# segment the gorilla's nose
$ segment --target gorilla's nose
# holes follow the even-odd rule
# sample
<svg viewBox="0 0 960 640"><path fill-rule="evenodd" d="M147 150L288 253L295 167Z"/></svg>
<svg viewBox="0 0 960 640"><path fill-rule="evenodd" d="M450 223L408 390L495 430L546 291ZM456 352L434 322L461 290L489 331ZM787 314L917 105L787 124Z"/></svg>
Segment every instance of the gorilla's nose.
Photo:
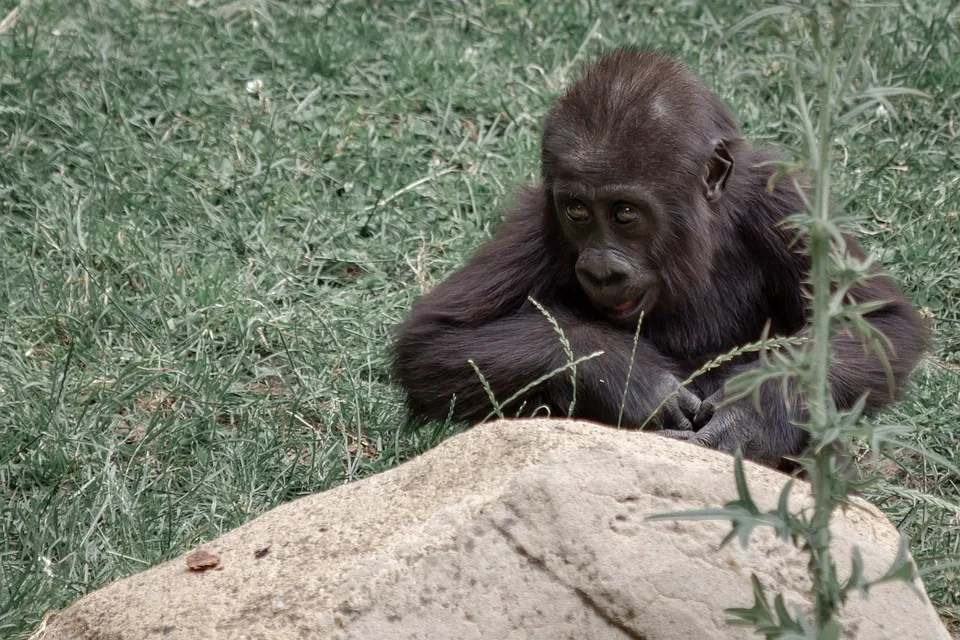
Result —
<svg viewBox="0 0 960 640"><path fill-rule="evenodd" d="M630 271L630 266L623 258L612 252L607 252L596 250L587 250L581 255L576 264L576 273L582 285L599 293L603 290L614 288L624 284L628 279Z"/></svg>

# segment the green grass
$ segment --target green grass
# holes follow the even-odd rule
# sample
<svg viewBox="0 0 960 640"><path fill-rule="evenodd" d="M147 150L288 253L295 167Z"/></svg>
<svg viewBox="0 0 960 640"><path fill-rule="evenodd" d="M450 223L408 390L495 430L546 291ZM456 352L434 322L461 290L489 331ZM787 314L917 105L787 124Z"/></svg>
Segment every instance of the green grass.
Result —
<svg viewBox="0 0 960 640"><path fill-rule="evenodd" d="M740 3L676 3L670 8L619 2L462 3L417 1L324 3L101 0L74 2L0 0L0 20L20 8L0 32L0 637L24 634L45 613L107 582L176 555L292 498L378 472L422 452L457 429L438 425L404 435L401 398L386 376L390 332L422 290L443 278L489 235L514 185L536 179L539 124L550 102L582 61L619 42L651 43L683 57L729 102L754 142L790 146L798 140L788 80L778 61L776 41L762 33L738 36L715 52L717 40L741 17ZM842 140L837 199L862 218L859 231L917 303L933 315L937 341L905 400L880 418L916 426L912 440L960 464L960 75L960 11L955 0L906 4L887 12L868 50L878 84L908 84L932 94L933 101L897 100L899 120L870 112ZM909 536L921 567L956 558L960 544L960 480L912 455L900 455L888 464L889 482L873 496ZM960 569L927 575L930 596L946 616L960 620Z"/></svg>

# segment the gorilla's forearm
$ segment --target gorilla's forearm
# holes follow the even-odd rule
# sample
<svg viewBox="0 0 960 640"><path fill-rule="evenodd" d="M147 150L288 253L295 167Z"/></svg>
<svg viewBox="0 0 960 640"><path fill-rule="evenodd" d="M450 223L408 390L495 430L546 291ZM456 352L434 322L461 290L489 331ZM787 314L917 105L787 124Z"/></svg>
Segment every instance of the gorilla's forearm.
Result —
<svg viewBox="0 0 960 640"><path fill-rule="evenodd" d="M887 337L890 345L881 347L886 357L886 365L877 354L876 346L869 346L862 335L846 332L835 335L831 342L833 358L829 373L832 396L838 409L850 409L862 396L866 396L866 411L871 412L892 401L902 388L926 346L927 332L924 322L886 278L881 278L874 290L859 287L860 301L869 298L891 301L885 307L867 316L868 323ZM740 446L748 458L788 471L796 467L786 457L801 455L809 440L809 434L800 426L809 419L805 400L790 380L785 396L778 381L766 381L759 388L759 399L754 395L730 403L724 401L724 390L704 399L693 424L698 433L688 435L696 442L732 453ZM722 377L726 380L754 369L757 363L737 365ZM797 335L809 337L810 329L808 325Z"/></svg>
<svg viewBox="0 0 960 640"><path fill-rule="evenodd" d="M427 418L442 419L448 415L453 401L453 417L459 420L480 421L494 409L476 371L468 364L471 359L483 375L498 401L502 402L525 385L563 364L564 358L562 346L544 318L526 314L498 319L478 327L462 327L420 317L414 322L407 322L400 330L395 347L395 373L407 392L411 409Z"/></svg>
<svg viewBox="0 0 960 640"><path fill-rule="evenodd" d="M866 393L866 411L871 412L896 399L927 346L928 330L920 315L902 298L892 302L886 307L866 318L873 327L885 336L887 341L873 346L867 344L863 336L849 332L840 333L833 338L831 344L834 359L829 374L834 401L839 408L848 408ZM886 363L877 353L878 348L882 350Z"/></svg>
<svg viewBox="0 0 960 640"><path fill-rule="evenodd" d="M929 330L922 318L884 276L880 277L876 290L869 292L870 298L864 297L865 287L858 287L858 300L877 299L889 301L885 307L866 316L868 323L887 338L878 344L870 345L864 336L851 330L838 333L831 340L832 361L828 376L833 399L838 409L848 409L866 394L866 412L872 412L895 400L904 386L927 346ZM776 398L783 395L777 384L767 382L762 386L760 407L773 407L777 416L770 416L773 422L786 423L800 423L807 420L804 399L798 396L791 383L785 400L790 406L788 413L778 413ZM724 382L757 366L754 362L733 367L723 378ZM807 324L796 336L811 338L811 327ZM884 360L878 354L878 348L883 352Z"/></svg>
<svg viewBox="0 0 960 640"><path fill-rule="evenodd" d="M831 340L832 362L829 374L834 403L841 409L849 408L862 396L866 394L866 410L870 412L895 400L928 345L930 332L927 324L889 277L878 273L854 286L850 292L851 301L858 304L873 302L884 303L882 307L866 315L864 319L884 336L879 344L869 345L865 337L851 330L838 332ZM854 238L845 235L846 251L859 260L865 260L865 253ZM884 360L878 355L877 348L882 349Z"/></svg>
<svg viewBox="0 0 960 640"><path fill-rule="evenodd" d="M490 399L470 361L474 361L499 403L503 402L532 382L563 367L569 361L558 335L545 317L537 311L524 311L477 327L467 328L428 320L422 316L401 328L396 346L396 374L408 393L411 409L427 418L444 419L450 412L451 400L455 397L452 416L456 419L477 422L494 411ZM640 342L631 368L632 336L608 326L561 314L557 317L576 359L602 351L602 355L577 364L577 399L574 416L604 422L617 422L622 404L624 425L638 426L646 420L663 395L654 392L654 387L664 384L664 374L675 375L677 366L648 343ZM552 415L566 415L573 397L570 370L557 373L503 409L513 414L525 403L524 412L528 413L541 406L547 407ZM631 376L630 385L626 385L628 371Z"/></svg>

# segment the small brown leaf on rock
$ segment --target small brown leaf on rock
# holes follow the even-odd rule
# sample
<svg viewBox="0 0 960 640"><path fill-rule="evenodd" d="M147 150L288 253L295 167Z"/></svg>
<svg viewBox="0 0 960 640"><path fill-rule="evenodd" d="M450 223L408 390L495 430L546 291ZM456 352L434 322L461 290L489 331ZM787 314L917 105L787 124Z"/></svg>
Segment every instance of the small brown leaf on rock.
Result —
<svg viewBox="0 0 960 640"><path fill-rule="evenodd" d="M189 569L195 571L201 571L218 566L220 562L220 557L218 554L200 549L187 556L186 561Z"/></svg>

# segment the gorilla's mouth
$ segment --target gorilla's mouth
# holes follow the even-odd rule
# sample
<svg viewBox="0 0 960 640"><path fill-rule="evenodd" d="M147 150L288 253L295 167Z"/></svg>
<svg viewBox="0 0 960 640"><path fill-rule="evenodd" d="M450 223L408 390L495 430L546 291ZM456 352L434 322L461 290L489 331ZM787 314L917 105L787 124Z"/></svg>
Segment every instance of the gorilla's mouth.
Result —
<svg viewBox="0 0 960 640"><path fill-rule="evenodd" d="M631 299L618 305L604 309L605 313L609 316L616 319L623 319L630 318L642 311L649 311L657 295L656 287L646 290L640 297Z"/></svg>
<svg viewBox="0 0 960 640"><path fill-rule="evenodd" d="M628 318L639 312L642 306L645 296L641 298L630 300L622 304L607 309L606 312L609 316L616 318Z"/></svg>

